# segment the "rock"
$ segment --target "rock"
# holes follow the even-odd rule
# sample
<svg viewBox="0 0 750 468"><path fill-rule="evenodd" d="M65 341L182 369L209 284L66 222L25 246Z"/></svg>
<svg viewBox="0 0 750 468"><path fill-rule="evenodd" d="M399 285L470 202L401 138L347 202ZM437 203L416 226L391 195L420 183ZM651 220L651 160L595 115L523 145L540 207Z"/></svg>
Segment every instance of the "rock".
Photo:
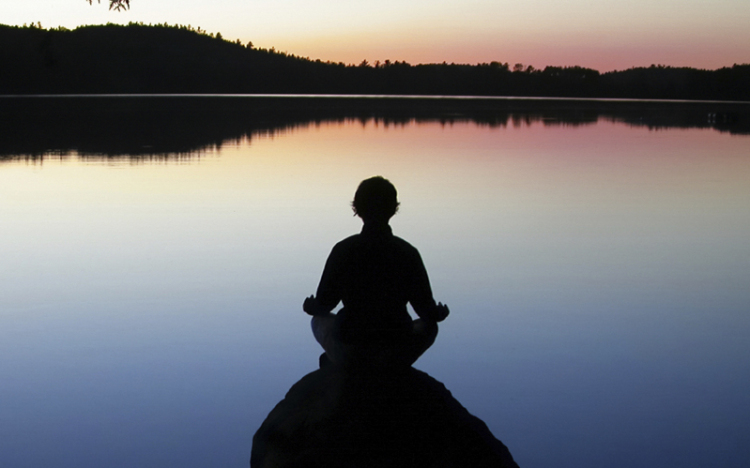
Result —
<svg viewBox="0 0 750 468"><path fill-rule="evenodd" d="M442 384L425 373L410 367L399 371L346 371L335 366L328 366L306 375L290 389L285 398L271 412L254 436L250 464L251 468L314 467L518 467L505 445L493 436L484 422L469 413Z"/></svg>

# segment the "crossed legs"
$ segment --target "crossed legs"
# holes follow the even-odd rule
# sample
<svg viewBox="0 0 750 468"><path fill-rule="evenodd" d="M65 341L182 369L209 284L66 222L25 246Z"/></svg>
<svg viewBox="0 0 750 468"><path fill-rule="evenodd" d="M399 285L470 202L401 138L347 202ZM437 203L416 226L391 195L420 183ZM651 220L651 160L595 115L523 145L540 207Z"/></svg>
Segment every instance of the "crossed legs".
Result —
<svg viewBox="0 0 750 468"><path fill-rule="evenodd" d="M400 365L411 366L435 341L438 331L437 322L423 319L417 319L412 322L412 329L405 339L399 342L386 345L378 344L359 345L340 342L338 330L339 322L336 315L329 314L314 316L311 323L313 333L316 339L325 351L327 356L333 363L345 366L367 364L373 364L379 366Z"/></svg>

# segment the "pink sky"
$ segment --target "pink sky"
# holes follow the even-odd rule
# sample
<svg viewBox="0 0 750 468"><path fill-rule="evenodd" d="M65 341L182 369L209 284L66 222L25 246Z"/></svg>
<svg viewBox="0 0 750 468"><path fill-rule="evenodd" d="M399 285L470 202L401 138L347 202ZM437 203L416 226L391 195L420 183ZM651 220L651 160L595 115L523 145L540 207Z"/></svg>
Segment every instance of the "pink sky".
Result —
<svg viewBox="0 0 750 468"><path fill-rule="evenodd" d="M346 63L405 60L413 64L442 62L475 63L495 61L527 64L539 68L549 65L568 66L579 65L604 71L656 64L713 69L738 63L750 63L750 1L744 0L576 0L533 0L522 2L506 0L409 0L380 0L376 2L360 0L163 0L131 0L131 10L121 13L109 12L105 3L91 6L84 0L3 0L0 6L0 23L20 25L37 20L45 27L128 22L187 24L213 32L221 32L224 37L312 58Z"/></svg>

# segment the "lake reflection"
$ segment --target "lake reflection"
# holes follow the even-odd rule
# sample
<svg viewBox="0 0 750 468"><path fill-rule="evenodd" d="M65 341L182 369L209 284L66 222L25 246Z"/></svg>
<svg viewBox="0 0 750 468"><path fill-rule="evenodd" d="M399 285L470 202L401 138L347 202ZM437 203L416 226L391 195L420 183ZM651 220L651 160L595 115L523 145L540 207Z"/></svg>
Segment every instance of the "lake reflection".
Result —
<svg viewBox="0 0 750 468"><path fill-rule="evenodd" d="M247 466L253 432L292 384L317 367L318 350L300 303L314 291L331 245L361 228L348 207L359 180L379 173L398 187L402 208L392 221L394 232L419 248L431 277L435 298L452 306L435 345L415 365L441 381L468 410L484 420L522 467L743 466L750 457L750 331L748 273L750 266L750 138L703 128L650 129L598 117L582 125L550 124L548 119L508 119L506 125L483 124L476 119L413 119L350 118L289 125L179 151L184 158L90 158L75 142L22 152L0 164L0 402L0 466Z"/></svg>

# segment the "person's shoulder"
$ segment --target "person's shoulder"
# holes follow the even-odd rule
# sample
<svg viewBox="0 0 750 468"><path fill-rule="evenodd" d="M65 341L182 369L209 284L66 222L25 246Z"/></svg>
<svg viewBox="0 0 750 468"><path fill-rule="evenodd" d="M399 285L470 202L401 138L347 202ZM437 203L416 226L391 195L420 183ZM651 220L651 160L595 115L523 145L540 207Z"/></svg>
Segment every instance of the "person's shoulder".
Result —
<svg viewBox="0 0 750 468"><path fill-rule="evenodd" d="M392 238L392 242L398 246L400 248L406 251L409 251L414 253L418 253L418 250L414 246L404 239L394 235Z"/></svg>
<svg viewBox="0 0 750 468"><path fill-rule="evenodd" d="M360 240L361 234L355 234L350 236L343 239L335 244L333 249L336 250L345 249L357 244Z"/></svg>

